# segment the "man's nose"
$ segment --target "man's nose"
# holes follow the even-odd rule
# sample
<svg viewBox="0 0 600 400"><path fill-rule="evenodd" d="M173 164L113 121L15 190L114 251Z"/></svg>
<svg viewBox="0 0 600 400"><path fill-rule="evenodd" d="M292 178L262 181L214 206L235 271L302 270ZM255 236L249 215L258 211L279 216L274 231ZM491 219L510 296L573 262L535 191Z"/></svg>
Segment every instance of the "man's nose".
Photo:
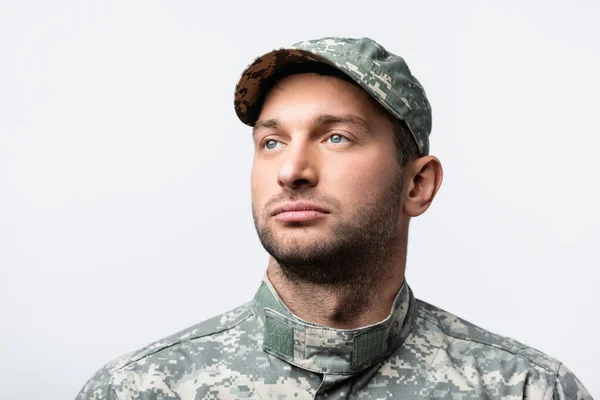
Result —
<svg viewBox="0 0 600 400"><path fill-rule="evenodd" d="M284 156L284 160L280 168L278 177L279 185L283 188L296 190L305 187L314 187L318 181L318 150L313 148L310 144L302 143L295 144L291 143L288 147Z"/></svg>

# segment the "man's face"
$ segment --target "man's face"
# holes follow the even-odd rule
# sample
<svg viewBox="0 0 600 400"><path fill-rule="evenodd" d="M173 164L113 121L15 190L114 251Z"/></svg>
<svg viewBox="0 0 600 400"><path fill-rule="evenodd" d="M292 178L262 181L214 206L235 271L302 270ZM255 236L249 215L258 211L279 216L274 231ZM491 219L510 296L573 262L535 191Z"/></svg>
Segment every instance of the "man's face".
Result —
<svg viewBox="0 0 600 400"><path fill-rule="evenodd" d="M307 73L288 76L279 81L267 95L254 131L255 153L252 172L252 200L254 220L259 237L265 248L289 276L318 283L337 283L372 273L365 264L377 265L388 252L398 232L398 222L401 217L402 173L397 161L393 125L382 109L362 90L348 82L332 77Z"/></svg>

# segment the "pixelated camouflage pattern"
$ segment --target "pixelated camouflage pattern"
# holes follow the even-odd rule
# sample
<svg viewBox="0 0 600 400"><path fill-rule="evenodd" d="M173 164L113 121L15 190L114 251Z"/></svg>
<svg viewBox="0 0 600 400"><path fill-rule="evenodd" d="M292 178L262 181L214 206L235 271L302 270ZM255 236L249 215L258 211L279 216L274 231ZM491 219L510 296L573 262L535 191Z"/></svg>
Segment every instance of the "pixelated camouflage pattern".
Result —
<svg viewBox="0 0 600 400"><path fill-rule="evenodd" d="M410 129L422 156L429 154L429 137L432 125L431 107L423 87L412 74L404 59L388 51L381 45L369 38L356 39L352 38L329 37L300 42L288 47L276 49L257 58L245 70L236 86L234 104L239 120L252 127L258 118L261 95L266 84L276 71L284 67L309 61L322 62L333 66L345 73L357 83L395 117L405 121Z"/></svg>
<svg viewBox="0 0 600 400"><path fill-rule="evenodd" d="M296 317L287 309L266 277L253 301L108 363L87 382L77 396L77 400L224 399L436 399L466 400L471 399L537 399L558 400L591 399L590 395L575 375L559 362L538 351L511 339L495 335L434 306L415 299L406 282L402 285L389 316L379 323L356 330L339 330L311 324ZM276 335L269 334L267 327L269 316L275 315L285 326L274 325ZM364 337L370 338L365 347L358 349L356 343ZM292 335L292 342L288 343L288 332Z"/></svg>

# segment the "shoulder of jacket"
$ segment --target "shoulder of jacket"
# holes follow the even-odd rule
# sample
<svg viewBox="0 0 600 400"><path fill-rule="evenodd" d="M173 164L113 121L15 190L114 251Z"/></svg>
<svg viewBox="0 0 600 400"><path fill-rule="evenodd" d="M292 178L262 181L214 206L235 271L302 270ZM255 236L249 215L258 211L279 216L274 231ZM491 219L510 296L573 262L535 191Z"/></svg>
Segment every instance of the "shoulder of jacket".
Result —
<svg viewBox="0 0 600 400"><path fill-rule="evenodd" d="M107 371L111 374L145 358L181 343L200 338L219 334L234 328L253 314L250 302L239 307L201 322L169 336L154 342L138 350L123 355L108 363L105 367Z"/></svg>
<svg viewBox="0 0 600 400"><path fill-rule="evenodd" d="M517 341L509 337L502 336L486 330L453 314L421 300L417 300L417 318L420 318L435 326L445 335L455 339L491 347L496 350L510 353L516 356L520 356L532 363L552 374L556 374L561 364L561 362L538 350Z"/></svg>

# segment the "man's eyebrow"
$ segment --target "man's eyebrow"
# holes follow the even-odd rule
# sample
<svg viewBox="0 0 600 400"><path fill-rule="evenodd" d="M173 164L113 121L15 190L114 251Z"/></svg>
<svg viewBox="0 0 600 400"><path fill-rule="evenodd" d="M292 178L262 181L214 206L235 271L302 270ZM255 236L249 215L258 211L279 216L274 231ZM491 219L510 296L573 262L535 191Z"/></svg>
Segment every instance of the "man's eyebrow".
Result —
<svg viewBox="0 0 600 400"><path fill-rule="evenodd" d="M321 114L314 119L314 124L318 126L319 125L325 125L339 123L344 123L356 126L367 133L371 131L371 127L369 123L364 119L354 114L345 114L339 115L325 114Z"/></svg>
<svg viewBox="0 0 600 400"><path fill-rule="evenodd" d="M276 129L280 128L282 124L280 120L278 119L272 118L274 119L260 120L259 120L254 124L252 132L253 136L258 129L263 128L272 129Z"/></svg>
<svg viewBox="0 0 600 400"><path fill-rule="evenodd" d="M329 125L339 123L344 123L356 126L367 133L370 132L371 128L370 124L364 119L354 114L343 114L339 115L329 114L321 114L314 118L313 123L316 126ZM282 125L281 120L274 118L273 119L261 120L258 121L254 124L252 133L255 134L257 130L262 128L273 129L279 129Z"/></svg>

